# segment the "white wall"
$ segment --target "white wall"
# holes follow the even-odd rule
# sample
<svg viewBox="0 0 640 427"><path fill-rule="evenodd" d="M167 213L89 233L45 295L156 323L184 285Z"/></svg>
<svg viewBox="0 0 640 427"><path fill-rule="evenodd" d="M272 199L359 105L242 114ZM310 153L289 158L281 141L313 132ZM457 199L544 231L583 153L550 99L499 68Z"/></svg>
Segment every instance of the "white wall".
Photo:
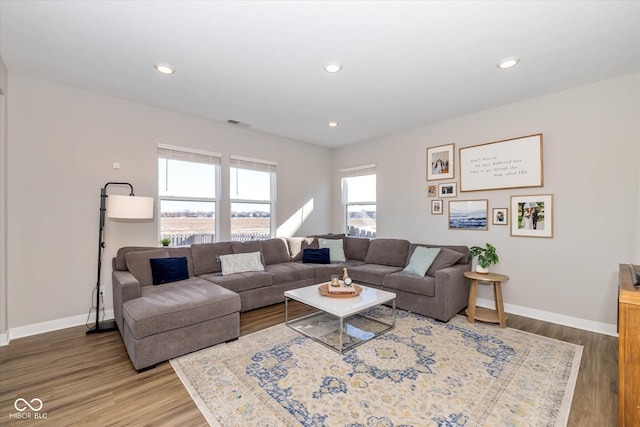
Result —
<svg viewBox="0 0 640 427"><path fill-rule="evenodd" d="M6 175L7 163L7 103L8 81L8 71L0 55L0 345L6 344L8 327L7 306L6 246L7 224L6 220L7 216L6 211L6 183L7 179Z"/></svg>
<svg viewBox="0 0 640 427"><path fill-rule="evenodd" d="M490 242L496 246L501 260L492 270L510 276L511 280L503 286L505 309L512 312L607 333L615 333L618 263L640 262L640 167L640 74L633 74L419 128L336 150L334 154L334 191L339 194L339 170L345 167L369 163L377 163L377 236L382 237L397 237L425 243L476 245ZM554 193L554 235L553 239L510 237L509 227L489 225L488 231L448 230L448 206L445 198L445 215L430 215L430 200L426 187L439 181L426 182L426 147L455 143L457 160L458 148L527 135L544 133L544 187L536 188L459 193L456 200L489 199L489 213L493 207L509 207L511 195ZM334 208L333 230L343 229L340 208ZM480 296L485 304L493 299L488 286L482 286ZM459 171L456 166L456 179L459 183Z"/></svg>
<svg viewBox="0 0 640 427"><path fill-rule="evenodd" d="M223 153L223 165L227 165L231 154L269 160L277 162L277 220L280 234L312 234L330 229L331 151L324 148L190 116L9 73L10 86L8 148L8 325L12 337L83 323L92 303L91 295L96 281L100 188L108 181L132 182L137 195L157 196L157 143L164 143ZM107 309L111 309L111 260L117 248L128 245L158 245L157 222L127 223L107 220L105 232L106 249L103 264L103 282ZM126 194L126 190L109 186L109 194ZM112 162L120 162L121 170L112 170ZM306 205L304 224L299 210ZM228 181L222 181L222 189L228 193ZM286 231L280 226L287 221Z"/></svg>

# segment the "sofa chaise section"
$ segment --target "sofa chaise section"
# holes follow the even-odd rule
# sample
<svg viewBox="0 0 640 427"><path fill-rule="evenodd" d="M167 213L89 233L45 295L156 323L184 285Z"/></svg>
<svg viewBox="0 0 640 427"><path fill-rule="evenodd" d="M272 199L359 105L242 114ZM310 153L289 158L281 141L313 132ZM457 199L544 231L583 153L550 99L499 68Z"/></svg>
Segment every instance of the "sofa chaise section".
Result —
<svg viewBox="0 0 640 427"><path fill-rule="evenodd" d="M114 269L113 276L114 308L117 325L134 368L139 371L153 366L162 361L223 342L239 338L239 329L240 297L236 293L203 279L191 275L186 279L164 284L154 285L152 279L150 259L184 256L189 248L170 248L166 249L140 248L133 250L128 248L117 255L114 261L114 268L118 267L119 257L123 257L128 271ZM194 271L191 264L188 271Z"/></svg>

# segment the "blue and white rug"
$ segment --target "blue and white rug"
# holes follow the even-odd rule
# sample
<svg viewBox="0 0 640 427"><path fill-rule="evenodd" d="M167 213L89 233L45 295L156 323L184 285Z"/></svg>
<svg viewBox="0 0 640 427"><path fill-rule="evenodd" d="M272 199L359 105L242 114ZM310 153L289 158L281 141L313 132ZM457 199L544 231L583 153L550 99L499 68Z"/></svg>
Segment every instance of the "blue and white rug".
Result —
<svg viewBox="0 0 640 427"><path fill-rule="evenodd" d="M357 427L492 426L566 426L583 347L516 330L478 322L469 325L465 317L457 316L446 323L398 310L395 329L341 355L283 325L279 325L241 338L237 341L212 347L172 360L172 365L206 419L213 426L334 426ZM374 317L388 317L390 309L378 308L368 314Z"/></svg>

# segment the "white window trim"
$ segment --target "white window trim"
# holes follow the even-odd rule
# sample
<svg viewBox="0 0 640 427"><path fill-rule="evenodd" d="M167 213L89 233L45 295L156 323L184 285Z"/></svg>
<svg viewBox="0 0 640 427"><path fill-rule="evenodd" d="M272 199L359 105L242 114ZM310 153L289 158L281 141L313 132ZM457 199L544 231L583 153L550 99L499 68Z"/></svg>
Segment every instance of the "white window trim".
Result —
<svg viewBox="0 0 640 427"><path fill-rule="evenodd" d="M348 206L372 205L376 206L376 213L377 211L377 194L376 196L376 200L373 201L347 202L348 188L345 179L354 177L370 175L376 175L376 181L377 179L377 175L376 164L368 164L364 165L351 167L341 169L341 190L342 206L343 230L348 233ZM377 215L376 217L376 226L377 224Z"/></svg>
<svg viewBox="0 0 640 427"><path fill-rule="evenodd" d="M208 151L173 145L159 143L157 147L157 159L164 158L160 154L160 150L166 150L183 153L186 155L192 154L217 158L219 162L213 164L217 166L215 169L215 186L216 198L167 196L160 196L160 188L157 189L158 198L157 209L157 232L158 240L161 239L161 200L180 201L197 201L214 202L215 212L214 230L215 236L215 242L219 241L220 235L220 217L221 181L221 170L222 154ZM159 177L159 170L156 170L156 177Z"/></svg>
<svg viewBox="0 0 640 427"><path fill-rule="evenodd" d="M234 155L231 155L229 169L234 168L253 170L256 170L270 173L270 186L271 200L262 200L240 199L230 198L230 204L239 203L270 204L270 234L272 239L276 236L277 228L277 208L276 210L277 202L276 184L277 176L277 162L270 161L246 157ZM232 234L231 229L229 234Z"/></svg>

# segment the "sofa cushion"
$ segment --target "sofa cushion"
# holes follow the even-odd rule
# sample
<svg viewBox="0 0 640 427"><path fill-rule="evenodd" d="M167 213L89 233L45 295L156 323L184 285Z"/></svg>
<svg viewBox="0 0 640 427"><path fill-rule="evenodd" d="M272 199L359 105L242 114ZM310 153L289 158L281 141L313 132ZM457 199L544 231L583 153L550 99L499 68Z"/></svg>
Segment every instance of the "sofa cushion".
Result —
<svg viewBox="0 0 640 427"><path fill-rule="evenodd" d="M440 248L434 248L416 247L407 266L403 271L410 274L416 275L421 277L425 275L428 269L432 264L440 251Z"/></svg>
<svg viewBox="0 0 640 427"><path fill-rule="evenodd" d="M266 271L272 275L272 285L288 284L307 279L313 279L315 276L315 269L313 265L303 264L296 262L289 262L285 263L274 264L266 267Z"/></svg>
<svg viewBox="0 0 640 427"><path fill-rule="evenodd" d="M149 287L141 297L130 300L123 304L123 317L136 339L187 326L240 311L240 298L236 293L198 278L192 278L185 281Z"/></svg>
<svg viewBox="0 0 640 427"><path fill-rule="evenodd" d="M367 238L346 237L345 240L344 250L346 258L350 260L365 261L367 253L371 240Z"/></svg>
<svg viewBox="0 0 640 427"><path fill-rule="evenodd" d="M333 263L345 262L346 260L343 247L344 243L343 239L330 239L320 238L318 240L320 249L328 248L330 252L330 262Z"/></svg>
<svg viewBox="0 0 640 427"><path fill-rule="evenodd" d="M285 240L281 238L270 239L261 241L261 247L265 265L269 265L288 262L290 261L289 249Z"/></svg>
<svg viewBox="0 0 640 427"><path fill-rule="evenodd" d="M394 273L402 270L402 268L388 265L369 264L365 264L360 266L356 266L348 268L348 274L356 284L362 283L376 285L382 288L384 277L388 274Z"/></svg>
<svg viewBox="0 0 640 427"><path fill-rule="evenodd" d="M221 272L221 265L217 258L221 255L232 254L233 250L230 242L220 242L216 243L211 243L191 244L191 250L194 267L194 273L196 276L200 276L204 274Z"/></svg>
<svg viewBox="0 0 640 427"><path fill-rule="evenodd" d="M249 253L242 253L225 255L221 255L220 259L222 267L222 275L226 275L243 272L249 272L264 271L264 266L262 261L260 252L253 252Z"/></svg>
<svg viewBox="0 0 640 427"><path fill-rule="evenodd" d="M151 286L153 283L153 278L151 268L150 259L155 258L168 258L169 254L168 250L163 248L153 249L155 250L127 252L125 256L127 265L127 269L131 272L138 281L141 286Z"/></svg>
<svg viewBox="0 0 640 427"><path fill-rule="evenodd" d="M127 271L126 256L127 253L135 251L147 251L151 250L158 249L157 247L148 247L130 246L118 248L116 255L112 260L112 266L114 271Z"/></svg>
<svg viewBox="0 0 640 427"><path fill-rule="evenodd" d="M400 239L386 239L383 238L371 240L365 260L366 264L376 264L400 267L404 267L406 265L408 252L410 243L406 240Z"/></svg>
<svg viewBox="0 0 640 427"><path fill-rule="evenodd" d="M262 252L262 246L261 241L257 240L252 241L242 242L233 241L231 244L234 254L246 253L257 252Z"/></svg>
<svg viewBox="0 0 640 427"><path fill-rule="evenodd" d="M427 271L427 275L435 277L436 271L441 269L450 267L456 264L464 255L458 252L445 248L441 248L440 252L436 258Z"/></svg>
<svg viewBox="0 0 640 427"><path fill-rule="evenodd" d="M385 276L383 282L383 288L392 292L398 291L415 293L415 294L435 297L435 278L430 276L418 276L402 271Z"/></svg>
<svg viewBox="0 0 640 427"><path fill-rule="evenodd" d="M189 279L189 275L187 265L187 257L170 257L168 258L151 258L150 262L152 274L152 284L157 285Z"/></svg>
<svg viewBox="0 0 640 427"><path fill-rule="evenodd" d="M324 248L320 249L303 249L303 257L302 259L303 263L328 264L330 263L330 248Z"/></svg>
<svg viewBox="0 0 640 427"><path fill-rule="evenodd" d="M207 274L200 276L201 278L224 287L235 292L240 292L270 286L272 283L272 275L265 271L259 271L257 272L245 272L232 274L223 276L219 274Z"/></svg>

